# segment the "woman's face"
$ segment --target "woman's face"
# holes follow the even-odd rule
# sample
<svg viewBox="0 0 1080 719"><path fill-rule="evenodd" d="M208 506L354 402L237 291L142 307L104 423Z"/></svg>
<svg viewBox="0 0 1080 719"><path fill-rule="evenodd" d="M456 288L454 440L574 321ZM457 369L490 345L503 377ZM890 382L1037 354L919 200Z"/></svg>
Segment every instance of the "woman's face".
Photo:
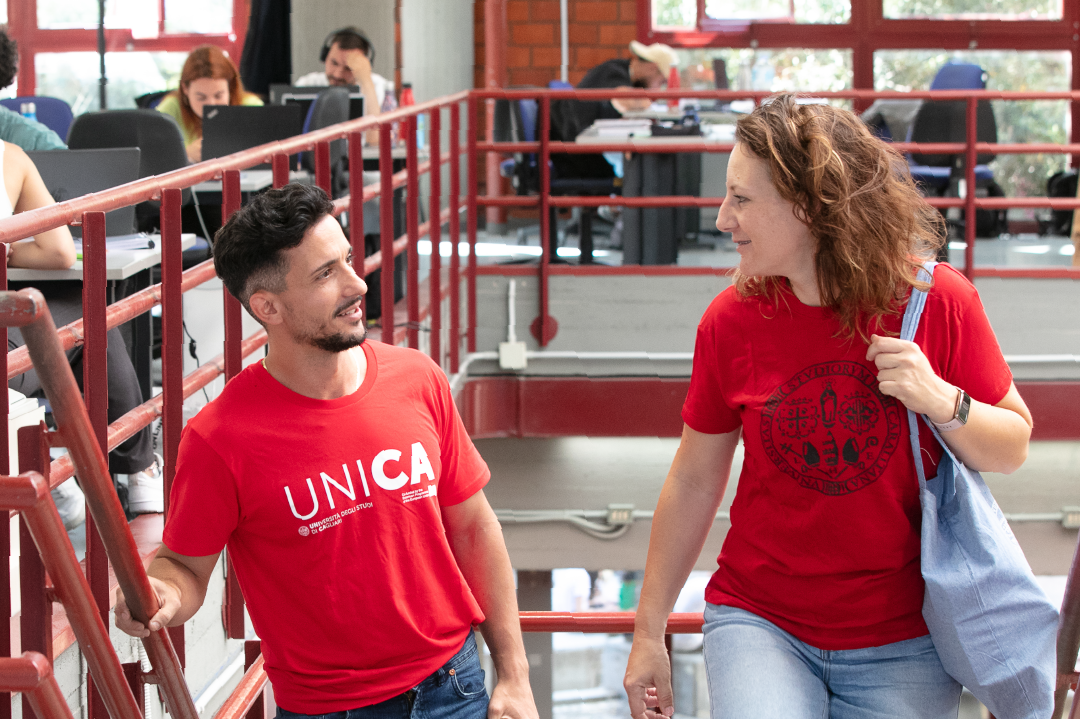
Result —
<svg viewBox="0 0 1080 719"><path fill-rule="evenodd" d="M230 100L228 79L199 78L191 82L184 88L184 92L195 115L202 118L204 105L228 105Z"/></svg>
<svg viewBox="0 0 1080 719"><path fill-rule="evenodd" d="M718 230L730 233L741 258L739 267L742 273L749 276L783 276L791 280L793 287L808 280L815 287L814 249L815 243L808 227L795 216L795 205L782 198L772 182L767 162L746 151L739 142L732 151L727 170L727 193L718 215L716 226Z"/></svg>

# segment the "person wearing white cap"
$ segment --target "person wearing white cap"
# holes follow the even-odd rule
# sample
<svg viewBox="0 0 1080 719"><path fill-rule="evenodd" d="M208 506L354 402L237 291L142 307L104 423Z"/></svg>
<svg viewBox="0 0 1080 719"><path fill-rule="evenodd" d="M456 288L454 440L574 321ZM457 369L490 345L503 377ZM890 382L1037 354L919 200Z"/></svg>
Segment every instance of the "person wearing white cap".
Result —
<svg viewBox="0 0 1080 719"><path fill-rule="evenodd" d="M629 45L631 56L627 58L613 58L591 69L577 85L577 89L629 89L634 88L655 89L664 86L672 66L677 64L677 57L670 46L659 43L647 45L632 40ZM650 103L649 99L624 99L605 101L560 100L552 103L550 139L558 141L574 141L578 134L598 120L620 118L625 112L648 109ZM551 156L558 175L565 177L614 177L613 167L600 155L578 155L557 153Z"/></svg>

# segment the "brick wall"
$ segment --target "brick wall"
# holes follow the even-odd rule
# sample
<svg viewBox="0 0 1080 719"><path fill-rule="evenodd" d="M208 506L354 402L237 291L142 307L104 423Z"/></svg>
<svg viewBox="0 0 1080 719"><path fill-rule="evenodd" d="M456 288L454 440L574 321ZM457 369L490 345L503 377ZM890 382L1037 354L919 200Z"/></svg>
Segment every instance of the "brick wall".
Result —
<svg viewBox="0 0 1080 719"><path fill-rule="evenodd" d="M524 85L546 86L549 81L560 77L561 54L560 39L560 0L507 0L508 31L507 64L509 86ZM568 0L569 80L576 85L589 69L611 58L629 56L628 43L636 38L636 0ZM474 5L476 54L476 86L483 86L484 39L483 28L484 2L477 0Z"/></svg>

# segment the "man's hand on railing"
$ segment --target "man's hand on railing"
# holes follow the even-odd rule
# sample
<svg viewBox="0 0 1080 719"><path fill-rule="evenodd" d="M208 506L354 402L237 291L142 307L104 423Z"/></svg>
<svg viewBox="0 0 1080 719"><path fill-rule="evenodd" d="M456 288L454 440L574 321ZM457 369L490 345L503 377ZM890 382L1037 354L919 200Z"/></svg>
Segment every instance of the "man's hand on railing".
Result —
<svg viewBox="0 0 1080 719"><path fill-rule="evenodd" d="M158 599L159 608L156 614L149 620L149 628L133 618L121 589L117 588L114 612L116 625L118 629L132 636L139 638L147 638L152 631L156 631L167 626L181 606L180 595L176 588L154 577L149 577L150 584Z"/></svg>
<svg viewBox="0 0 1080 719"><path fill-rule="evenodd" d="M628 661L624 682L633 719L656 719L661 716L670 718L674 712L670 661L663 638L655 639L645 639L636 635Z"/></svg>

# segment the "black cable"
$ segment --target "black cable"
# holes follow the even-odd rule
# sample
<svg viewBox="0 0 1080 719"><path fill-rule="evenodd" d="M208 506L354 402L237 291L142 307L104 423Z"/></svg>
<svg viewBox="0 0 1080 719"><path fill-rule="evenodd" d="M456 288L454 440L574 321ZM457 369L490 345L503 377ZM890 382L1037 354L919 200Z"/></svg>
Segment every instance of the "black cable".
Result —
<svg viewBox="0 0 1080 719"><path fill-rule="evenodd" d="M197 345L196 341L186 326L186 319L182 321L183 332L187 335L189 340L188 347L190 356L196 361L196 368L201 367L201 362L197 354ZM207 403L211 402L205 387L203 385L202 390Z"/></svg>
<svg viewBox="0 0 1080 719"><path fill-rule="evenodd" d="M209 232L202 214L201 211L201 207L198 200L198 196L196 191L192 189L191 194L195 211L201 228L203 232L204 238L210 246L212 251L213 245L213 238Z"/></svg>

